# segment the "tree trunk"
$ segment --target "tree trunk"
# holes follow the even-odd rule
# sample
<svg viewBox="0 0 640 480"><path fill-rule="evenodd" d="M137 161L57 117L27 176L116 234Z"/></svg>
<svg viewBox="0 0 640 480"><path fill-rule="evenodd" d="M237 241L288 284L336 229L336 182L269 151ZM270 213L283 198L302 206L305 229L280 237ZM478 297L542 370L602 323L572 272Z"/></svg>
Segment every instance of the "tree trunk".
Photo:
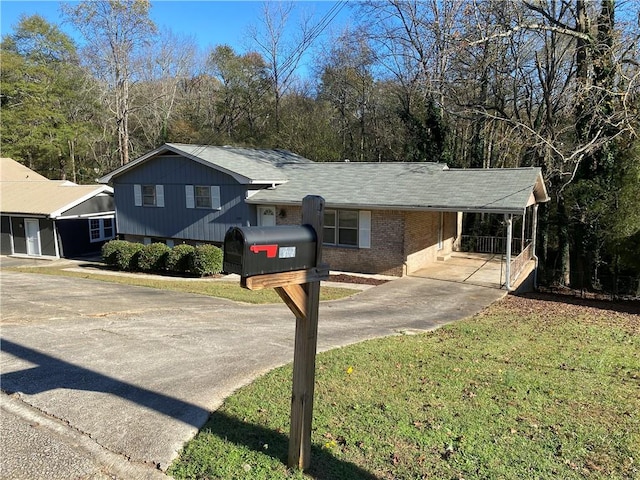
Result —
<svg viewBox="0 0 640 480"><path fill-rule="evenodd" d="M558 238L560 254L560 278L559 278L561 285L567 286L571 285L570 252L570 246L569 221L564 200L561 196L558 200Z"/></svg>

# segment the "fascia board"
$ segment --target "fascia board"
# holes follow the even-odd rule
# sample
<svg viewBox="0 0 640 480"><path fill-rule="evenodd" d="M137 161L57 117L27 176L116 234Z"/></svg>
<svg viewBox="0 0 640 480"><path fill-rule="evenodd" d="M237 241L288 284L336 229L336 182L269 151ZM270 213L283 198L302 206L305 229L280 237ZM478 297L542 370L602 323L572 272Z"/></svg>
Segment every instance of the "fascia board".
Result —
<svg viewBox="0 0 640 480"><path fill-rule="evenodd" d="M445 206L397 205L367 204L333 203L326 202L325 208L330 209L378 210L417 211L459 212L478 213L510 214L519 215L524 215L524 208L496 208L477 206ZM258 205L263 204L268 204L280 206L301 206L302 202L289 200L283 201L276 199L262 200L251 197L245 200L246 203Z"/></svg>

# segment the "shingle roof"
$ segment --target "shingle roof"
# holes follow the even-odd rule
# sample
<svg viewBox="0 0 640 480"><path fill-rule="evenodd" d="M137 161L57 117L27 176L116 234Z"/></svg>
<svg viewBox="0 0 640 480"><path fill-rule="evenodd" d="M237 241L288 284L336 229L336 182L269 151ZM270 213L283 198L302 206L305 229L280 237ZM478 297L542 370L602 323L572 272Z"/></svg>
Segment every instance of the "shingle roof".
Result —
<svg viewBox="0 0 640 480"><path fill-rule="evenodd" d="M109 183L113 177L133 168L157 155L168 151L178 154L220 170L232 176L242 184L279 184L287 181L285 174L279 167L286 163L310 163L310 160L290 152L282 150L273 150L220 146L197 145L173 143L168 143L97 180L101 183Z"/></svg>
<svg viewBox="0 0 640 480"><path fill-rule="evenodd" d="M15 161L11 159L2 158L1 162L0 185L0 209L2 213L37 215L55 217L86 200L102 193L112 193L112 188L101 185L77 185L69 181L49 180Z"/></svg>
<svg viewBox="0 0 640 480"><path fill-rule="evenodd" d="M48 179L20 163L9 158L0 158L0 181L47 181Z"/></svg>
<svg viewBox="0 0 640 480"><path fill-rule="evenodd" d="M113 177L167 152L181 155L229 174L242 184L273 185L274 188L262 189L245 201L254 204L300 204L305 195L314 194L323 196L328 207L386 209L442 210L505 213L520 213L533 202L544 202L548 200L540 168L492 169L449 169L445 164L391 162L385 163L345 162L317 163L287 151L169 143L98 179L102 183L108 183Z"/></svg>
<svg viewBox="0 0 640 480"><path fill-rule="evenodd" d="M299 204L304 196L311 194L323 196L328 207L343 208L401 209L471 211L479 211L503 213L519 213L534 201L548 201L540 168L492 169L448 169L444 164L424 163L352 163L318 163L281 166L290 181L273 189L262 190L246 201L255 204Z"/></svg>

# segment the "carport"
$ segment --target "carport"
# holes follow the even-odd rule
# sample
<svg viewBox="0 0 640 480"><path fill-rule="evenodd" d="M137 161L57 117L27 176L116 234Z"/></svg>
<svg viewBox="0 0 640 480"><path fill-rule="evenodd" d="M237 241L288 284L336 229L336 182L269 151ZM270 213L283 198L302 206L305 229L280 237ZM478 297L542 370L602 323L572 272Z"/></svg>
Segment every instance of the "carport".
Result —
<svg viewBox="0 0 640 480"><path fill-rule="evenodd" d="M533 183L522 182L526 188L516 184L499 186L494 184L494 189L478 188L478 185L491 185L480 178L486 175L486 171L476 170L472 175L460 176L457 182L457 193L451 197L453 202L458 201L456 234L451 254L438 257L439 261L426 266L413 274L427 278L468 283L496 288L503 288L509 291L515 290L532 275L536 272L538 260L536 253L536 242L539 204L550 200L540 171L536 172ZM463 213L497 216L502 226L503 235L489 236L463 235ZM497 191L510 191L509 195L496 197ZM502 181L513 181L514 176L503 176ZM444 211L452 211L450 207Z"/></svg>

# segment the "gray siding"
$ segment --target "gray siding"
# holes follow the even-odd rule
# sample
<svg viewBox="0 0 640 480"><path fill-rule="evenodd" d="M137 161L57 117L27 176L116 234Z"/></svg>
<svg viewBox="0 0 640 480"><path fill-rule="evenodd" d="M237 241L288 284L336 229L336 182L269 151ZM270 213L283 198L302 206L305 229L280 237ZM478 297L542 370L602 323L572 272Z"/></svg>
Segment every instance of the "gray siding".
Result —
<svg viewBox="0 0 640 480"><path fill-rule="evenodd" d="M39 223L40 237L41 254L47 256L56 256L56 239L54 235L53 220L41 218L37 219ZM24 224L25 222L25 218L33 218L31 217L11 217L11 222L13 233L14 249L14 253L19 254L27 254L26 236Z"/></svg>
<svg viewBox="0 0 640 480"><path fill-rule="evenodd" d="M1 216L1 226L0 249L0 254L5 255L9 255L13 253L12 248L11 238L11 234L10 217L6 216Z"/></svg>
<svg viewBox="0 0 640 480"><path fill-rule="evenodd" d="M90 214L98 214L106 212L113 212L115 208L114 204L113 195L102 195L96 196L62 213L62 216L87 215Z"/></svg>
<svg viewBox="0 0 640 480"><path fill-rule="evenodd" d="M41 250L42 255L51 256L56 256L56 239L54 233L54 224L52 220L48 219L39 219L40 232Z"/></svg>
<svg viewBox="0 0 640 480"><path fill-rule="evenodd" d="M24 223L24 219L20 217L11 217L11 223L13 233L14 249L14 253L19 254L27 254L26 241L26 237Z"/></svg>
<svg viewBox="0 0 640 480"><path fill-rule="evenodd" d="M182 157L172 155L156 157L113 179L117 213L116 217L118 234L215 242L223 242L226 231L232 226L246 225L247 222L255 223L255 208L244 203L247 186L241 185L231 176ZM222 210L186 208L185 185L215 185L220 186ZM164 185L164 207L153 207L135 206L134 201L134 184L147 185Z"/></svg>

